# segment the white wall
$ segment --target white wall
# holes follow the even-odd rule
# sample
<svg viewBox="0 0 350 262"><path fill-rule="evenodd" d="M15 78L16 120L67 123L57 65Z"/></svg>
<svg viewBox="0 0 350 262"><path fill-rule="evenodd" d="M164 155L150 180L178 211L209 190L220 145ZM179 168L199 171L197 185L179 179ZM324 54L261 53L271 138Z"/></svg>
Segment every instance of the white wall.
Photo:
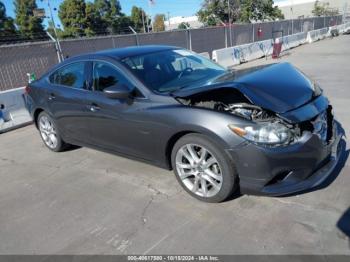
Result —
<svg viewBox="0 0 350 262"><path fill-rule="evenodd" d="M284 0L286 1L276 2L275 0L275 3L282 11L286 19L296 19L300 16L309 17L313 16L312 11L314 7L315 0ZM350 7L350 0L323 0L320 2L328 2L330 8L336 8L338 9L340 14L343 14L344 5L347 5L347 9L349 9ZM293 13L291 10L292 5L293 7Z"/></svg>

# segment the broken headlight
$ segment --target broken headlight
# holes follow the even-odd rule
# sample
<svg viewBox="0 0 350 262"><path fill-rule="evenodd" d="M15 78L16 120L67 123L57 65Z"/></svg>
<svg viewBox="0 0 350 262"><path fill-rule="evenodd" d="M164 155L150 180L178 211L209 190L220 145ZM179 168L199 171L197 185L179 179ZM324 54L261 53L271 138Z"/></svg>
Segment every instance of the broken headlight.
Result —
<svg viewBox="0 0 350 262"><path fill-rule="evenodd" d="M312 90L313 88L313 96L315 97L320 96L323 92L322 88L320 87L318 83L314 82L312 88L313 86Z"/></svg>
<svg viewBox="0 0 350 262"><path fill-rule="evenodd" d="M287 144L290 140L292 136L289 128L282 124L276 122L274 123L263 123L255 125L248 126L242 127L238 127L234 125L227 126L236 134L252 142L260 144L274 145L283 144Z"/></svg>

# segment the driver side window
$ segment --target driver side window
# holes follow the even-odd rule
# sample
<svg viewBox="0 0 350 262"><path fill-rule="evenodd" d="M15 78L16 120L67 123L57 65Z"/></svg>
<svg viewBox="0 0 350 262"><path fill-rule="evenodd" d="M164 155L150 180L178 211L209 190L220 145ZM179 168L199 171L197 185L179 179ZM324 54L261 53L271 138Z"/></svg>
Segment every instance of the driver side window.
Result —
<svg viewBox="0 0 350 262"><path fill-rule="evenodd" d="M126 78L118 71L117 71L115 67L107 63L101 62L94 62L93 65L93 82L94 90L96 91L100 91L102 92L105 88L119 84L124 84L130 87L130 85Z"/></svg>

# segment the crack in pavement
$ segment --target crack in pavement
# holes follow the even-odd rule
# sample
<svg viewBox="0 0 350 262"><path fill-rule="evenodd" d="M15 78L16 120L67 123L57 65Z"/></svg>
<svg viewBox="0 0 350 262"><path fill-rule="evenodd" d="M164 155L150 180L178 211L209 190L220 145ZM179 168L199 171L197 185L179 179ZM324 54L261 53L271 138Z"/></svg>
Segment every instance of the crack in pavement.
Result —
<svg viewBox="0 0 350 262"><path fill-rule="evenodd" d="M157 197L162 195L166 197L167 201L170 197L177 195L179 193L178 192L175 194L171 196L155 188L150 184L148 184L147 187L152 193L149 200L146 204L142 210L140 217L141 222L141 226L140 227L136 227L136 230L135 230L129 234L126 238L126 241L131 244L134 237L139 231L140 230L146 226L147 222L146 214L151 205L152 205L154 201ZM125 251L127 248L126 246Z"/></svg>
<svg viewBox="0 0 350 262"><path fill-rule="evenodd" d="M0 157L0 160L6 162L10 162L11 164L15 164L18 162L16 161L15 160L2 157Z"/></svg>
<svg viewBox="0 0 350 262"><path fill-rule="evenodd" d="M150 198L150 199L146 205L143 209L141 215L141 220L143 225L145 225L147 221L146 217L146 213L149 208L153 202L156 196L162 194L163 194L163 193L156 189L154 189L150 184L147 186L149 190L153 192L153 193ZM164 194L165 195L168 200L168 195Z"/></svg>

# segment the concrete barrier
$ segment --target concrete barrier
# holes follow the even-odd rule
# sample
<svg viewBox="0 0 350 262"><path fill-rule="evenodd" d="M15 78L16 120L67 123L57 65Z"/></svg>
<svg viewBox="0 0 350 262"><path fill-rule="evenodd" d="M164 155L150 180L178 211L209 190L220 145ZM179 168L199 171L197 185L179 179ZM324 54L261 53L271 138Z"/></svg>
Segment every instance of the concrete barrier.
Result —
<svg viewBox="0 0 350 262"><path fill-rule="evenodd" d="M226 48L215 50L212 53L212 59L216 62L225 67L231 67L231 66L240 64L240 61L239 54L235 54L235 50L234 47L229 47L231 48Z"/></svg>
<svg viewBox="0 0 350 262"><path fill-rule="evenodd" d="M227 67L231 67L238 64L249 61L257 59L272 54L272 39L268 40L262 41L226 48L220 49L213 51L212 56L213 60L223 66Z"/></svg>
<svg viewBox="0 0 350 262"><path fill-rule="evenodd" d="M328 26L327 28L324 28L316 30L309 31L307 35L307 42L310 43L326 38L328 34L329 30Z"/></svg>
<svg viewBox="0 0 350 262"><path fill-rule="evenodd" d="M350 32L350 22L349 22L345 24L344 32L342 33L346 34L349 34Z"/></svg>
<svg viewBox="0 0 350 262"><path fill-rule="evenodd" d="M302 32L300 33L299 33L282 37L276 38L280 41L278 42L282 42L282 52L292 48L294 48L301 45L306 43L307 35L307 33L306 32Z"/></svg>
<svg viewBox="0 0 350 262"><path fill-rule="evenodd" d="M258 42L261 50L263 51L265 57L266 56L271 55L273 51L273 40L271 39L269 39L264 41Z"/></svg>
<svg viewBox="0 0 350 262"><path fill-rule="evenodd" d="M238 64L271 55L273 50L273 39L266 40L232 47L215 50L213 51L212 56L213 60L225 67L231 67ZM326 37L328 32L328 28L323 28L321 29L315 30L308 32L303 32L299 33L278 38L280 42L283 43L282 47L282 51L297 47L308 42L311 43L317 41Z"/></svg>
<svg viewBox="0 0 350 262"><path fill-rule="evenodd" d="M291 35L284 37L284 41L286 41L289 47L290 48L294 48L303 44L306 42L307 34L306 32L301 32L303 33L299 33Z"/></svg>
<svg viewBox="0 0 350 262"><path fill-rule="evenodd" d="M202 53L197 53L200 55L206 58L210 59L210 55L209 52L204 52Z"/></svg>
<svg viewBox="0 0 350 262"><path fill-rule="evenodd" d="M348 22L337 26L337 28L341 34L348 33L350 30L350 22Z"/></svg>
<svg viewBox="0 0 350 262"><path fill-rule="evenodd" d="M0 121L0 133L19 127L32 122L30 115L25 106L24 97L23 98L24 92L24 87L19 88L6 91L0 92L0 106L3 117Z"/></svg>
<svg viewBox="0 0 350 262"><path fill-rule="evenodd" d="M240 53L240 63L245 62L257 59L263 57L267 56L270 52L270 50L272 54L272 40L264 40L266 41L261 41L243 45L236 47L236 49L238 49Z"/></svg>

